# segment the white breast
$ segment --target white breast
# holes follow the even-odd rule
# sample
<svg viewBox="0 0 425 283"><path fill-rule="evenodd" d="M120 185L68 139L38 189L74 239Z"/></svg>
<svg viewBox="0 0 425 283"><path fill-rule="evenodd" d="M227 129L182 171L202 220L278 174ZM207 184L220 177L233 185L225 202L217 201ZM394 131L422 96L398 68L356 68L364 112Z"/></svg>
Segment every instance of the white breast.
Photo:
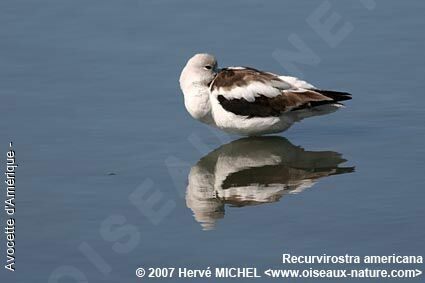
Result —
<svg viewBox="0 0 425 283"><path fill-rule="evenodd" d="M185 88L183 92L184 94L184 100L185 106L187 110L193 118L202 122L209 124L213 124L214 122L212 118L211 110L210 95L209 89L205 87L195 85L191 85L190 87Z"/></svg>

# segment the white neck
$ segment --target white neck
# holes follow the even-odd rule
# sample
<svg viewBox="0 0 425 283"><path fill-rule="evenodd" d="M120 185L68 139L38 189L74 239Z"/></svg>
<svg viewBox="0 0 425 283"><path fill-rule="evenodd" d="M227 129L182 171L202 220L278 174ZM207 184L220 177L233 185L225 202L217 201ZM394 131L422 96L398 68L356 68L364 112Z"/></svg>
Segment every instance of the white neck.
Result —
<svg viewBox="0 0 425 283"><path fill-rule="evenodd" d="M187 85L182 85L182 89L184 94L185 106L187 110L193 118L205 123L209 124L213 124L213 121L211 113L211 105L209 95L210 95L210 91L208 87L195 83L191 83Z"/></svg>

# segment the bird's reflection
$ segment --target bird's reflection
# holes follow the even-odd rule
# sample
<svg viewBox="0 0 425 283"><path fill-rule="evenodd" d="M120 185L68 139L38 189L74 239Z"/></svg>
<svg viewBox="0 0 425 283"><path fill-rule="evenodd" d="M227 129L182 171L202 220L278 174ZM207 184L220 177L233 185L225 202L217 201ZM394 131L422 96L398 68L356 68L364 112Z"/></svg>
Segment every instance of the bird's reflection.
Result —
<svg viewBox="0 0 425 283"><path fill-rule="evenodd" d="M298 193L312 186L320 178L338 174L353 172L355 167L338 167L338 165L346 161L339 153L330 151L307 151L290 143L287 139L275 136L267 137L243 138L224 145L213 151L199 160L191 169L188 178L188 185L186 195L186 204L193 212L195 218L202 226L204 230L214 229L217 220L224 217L226 204L239 207L257 205L279 201L284 194Z"/></svg>

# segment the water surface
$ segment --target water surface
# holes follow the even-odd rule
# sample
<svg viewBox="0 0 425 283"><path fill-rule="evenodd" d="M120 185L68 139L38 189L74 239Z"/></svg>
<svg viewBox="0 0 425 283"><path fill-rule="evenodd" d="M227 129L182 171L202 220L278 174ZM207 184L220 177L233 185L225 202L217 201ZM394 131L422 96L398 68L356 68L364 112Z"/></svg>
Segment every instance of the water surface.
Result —
<svg viewBox="0 0 425 283"><path fill-rule="evenodd" d="M0 5L0 77L1 149L5 154L10 139L14 142L19 166L17 181L17 273L1 272L1 278L13 282L47 282L53 271L63 265L74 266L91 282L136 282L135 269L139 266L180 266L185 267L232 266L281 267L280 261L282 252L305 255L335 254L370 255L404 254L425 255L424 199L425 195L424 104L425 75L423 1L377 1L374 9L368 10L360 0L347 3L331 2L331 9L341 14L341 23L350 22L353 30L333 48L305 20L323 3L310 1L227 1L188 1L184 4L170 1L47 1L3 1ZM221 134L190 118L183 107L183 98L178 86L178 77L185 62L194 52L207 51L215 54L222 66L245 65L284 74L288 71L273 54L277 50L295 51L290 34L297 35L320 60L297 66L307 80L320 87L351 92L354 99L346 103L347 108L330 115L304 120L276 139L283 145L259 147L259 156L250 151L253 170L266 170L259 181L232 161L217 174L234 173L227 185L233 192L215 199L217 222L201 220L191 199L193 168L203 169L208 153L222 157L213 164L226 164L226 154L219 154L224 146L239 137ZM153 217L131 197L146 193L144 198L155 193L161 198L155 208L166 206L168 212L162 217ZM128 246L129 238L115 238L103 229L108 221L129 225L135 240ZM87 255L88 247L104 260L103 266L94 266ZM309 188L293 194L300 186ZM241 158L237 151L232 158ZM258 190L261 185L270 191Z"/></svg>

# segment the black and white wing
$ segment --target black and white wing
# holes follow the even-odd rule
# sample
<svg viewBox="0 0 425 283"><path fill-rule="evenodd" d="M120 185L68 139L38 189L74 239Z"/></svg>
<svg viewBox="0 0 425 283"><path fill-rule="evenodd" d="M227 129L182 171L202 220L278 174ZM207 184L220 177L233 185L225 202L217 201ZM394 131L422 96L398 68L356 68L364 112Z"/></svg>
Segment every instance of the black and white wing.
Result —
<svg viewBox="0 0 425 283"><path fill-rule="evenodd" d="M224 68L220 71L210 85L211 94L216 97L219 102L224 109L237 115L250 117L277 117L286 112L310 108L326 104L338 104L340 101L352 99L349 93L321 90L317 89L312 85L306 82L293 77L278 76L274 74L260 71L252 68L242 67Z"/></svg>

